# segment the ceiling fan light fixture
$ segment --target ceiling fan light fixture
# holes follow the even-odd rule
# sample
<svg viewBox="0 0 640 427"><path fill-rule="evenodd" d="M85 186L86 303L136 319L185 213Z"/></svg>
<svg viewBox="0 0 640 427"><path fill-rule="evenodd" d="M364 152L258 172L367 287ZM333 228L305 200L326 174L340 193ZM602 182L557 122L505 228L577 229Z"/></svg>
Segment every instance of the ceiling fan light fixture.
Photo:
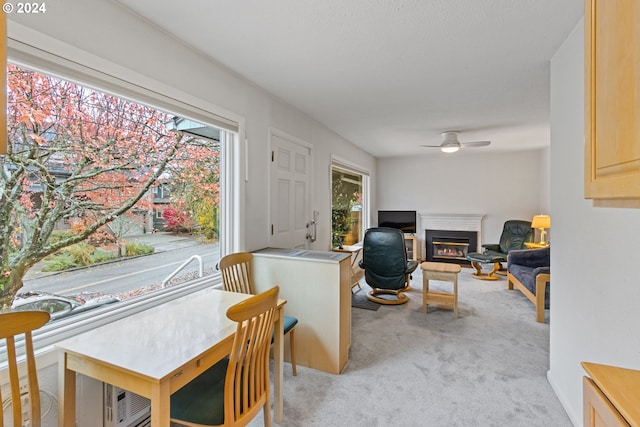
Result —
<svg viewBox="0 0 640 427"><path fill-rule="evenodd" d="M490 145L491 142L487 140L483 141L475 141L465 142L461 143L458 139L458 131L446 131L441 133L442 141L440 145L421 145L424 147L440 148L441 152L449 154L454 153L461 149L463 147L484 147Z"/></svg>
<svg viewBox="0 0 640 427"><path fill-rule="evenodd" d="M444 153L454 153L458 151L460 147L459 145L455 144L443 144L441 147L441 151Z"/></svg>

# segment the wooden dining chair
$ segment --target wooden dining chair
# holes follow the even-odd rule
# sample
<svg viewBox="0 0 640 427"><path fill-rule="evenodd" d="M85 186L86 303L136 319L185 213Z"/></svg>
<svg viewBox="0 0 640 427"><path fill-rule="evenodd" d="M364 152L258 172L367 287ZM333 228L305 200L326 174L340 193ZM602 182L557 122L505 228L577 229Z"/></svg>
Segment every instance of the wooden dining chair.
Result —
<svg viewBox="0 0 640 427"><path fill-rule="evenodd" d="M238 303L227 310L226 316L237 323L232 349L228 358L222 360L177 391L171 396L170 407L171 421L188 426L245 426L263 409L265 427L271 425L270 403L269 352L277 307L279 287L275 287Z"/></svg>
<svg viewBox="0 0 640 427"><path fill-rule="evenodd" d="M22 334L24 335L27 378L27 387L29 398L28 414L31 427L41 427L40 396L32 337L32 331L41 327L49 321L50 317L49 313L41 311L25 311L23 312L11 312L0 314L0 339L5 339L10 380L13 426L18 427L23 426L23 415L20 385L20 379L16 349L15 337ZM4 411L0 411L0 425L5 426ZM4 401L2 397L0 390L0 401Z"/></svg>
<svg viewBox="0 0 640 427"><path fill-rule="evenodd" d="M252 283L251 276L251 264L253 257L252 253L242 252L238 252L223 257L219 262L218 267L221 272L223 282L223 286L226 291L250 294L255 294L255 290ZM294 328L299 321L296 317L285 315L283 320L284 330L284 334L289 336L290 357L293 376L297 375L295 356L295 332Z"/></svg>

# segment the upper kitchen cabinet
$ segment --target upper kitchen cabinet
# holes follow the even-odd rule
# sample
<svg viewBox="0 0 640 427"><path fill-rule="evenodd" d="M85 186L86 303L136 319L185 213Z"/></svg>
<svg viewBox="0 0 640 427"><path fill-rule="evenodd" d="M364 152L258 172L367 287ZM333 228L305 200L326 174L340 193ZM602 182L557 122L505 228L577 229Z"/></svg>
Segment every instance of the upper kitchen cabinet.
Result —
<svg viewBox="0 0 640 427"><path fill-rule="evenodd" d="M585 198L594 199L594 206L640 207L640 0L585 0Z"/></svg>

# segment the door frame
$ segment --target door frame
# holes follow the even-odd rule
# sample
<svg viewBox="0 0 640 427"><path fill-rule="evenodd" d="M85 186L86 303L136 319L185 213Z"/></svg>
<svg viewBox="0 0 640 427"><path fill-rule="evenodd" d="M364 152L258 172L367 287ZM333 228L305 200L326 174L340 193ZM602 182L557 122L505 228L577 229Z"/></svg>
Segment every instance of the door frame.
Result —
<svg viewBox="0 0 640 427"><path fill-rule="evenodd" d="M279 129L275 127L269 126L268 137L268 152L270 157L274 149L273 137L275 136L289 142L303 147L309 150L309 187L308 192L309 196L307 204L305 216L309 222L313 219L313 214L312 201L314 197L314 153L313 144ZM275 218L272 218L273 198L272 190L273 178L273 164L269 158L268 189L268 205L267 240L270 246L272 241L271 224L275 224ZM305 244L307 248L312 244L307 240Z"/></svg>

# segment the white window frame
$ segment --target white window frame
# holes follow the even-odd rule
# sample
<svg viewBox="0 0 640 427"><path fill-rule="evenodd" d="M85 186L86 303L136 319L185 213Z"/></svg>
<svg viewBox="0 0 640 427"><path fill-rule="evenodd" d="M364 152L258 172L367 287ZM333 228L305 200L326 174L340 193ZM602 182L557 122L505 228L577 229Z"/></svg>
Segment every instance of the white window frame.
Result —
<svg viewBox="0 0 640 427"><path fill-rule="evenodd" d="M216 106L202 101L194 105L193 100L185 102L163 95L156 91L66 59L48 52L9 38L7 42L7 53L9 62L139 103L211 126L220 128L221 157L220 172L220 224L224 225L219 234L221 256L240 247L241 230L240 211L240 177L245 173L240 166L239 134L244 133L244 120L240 117L225 118L226 111L218 115ZM218 272L183 285L159 290L128 301L123 301L113 307L107 306L48 324L33 333L34 346L39 358L39 369L57 362L57 356L52 346L57 342L89 330L211 286L221 287L221 279ZM0 360L0 385L9 382L5 360ZM0 353L4 351L4 343L0 343Z"/></svg>

